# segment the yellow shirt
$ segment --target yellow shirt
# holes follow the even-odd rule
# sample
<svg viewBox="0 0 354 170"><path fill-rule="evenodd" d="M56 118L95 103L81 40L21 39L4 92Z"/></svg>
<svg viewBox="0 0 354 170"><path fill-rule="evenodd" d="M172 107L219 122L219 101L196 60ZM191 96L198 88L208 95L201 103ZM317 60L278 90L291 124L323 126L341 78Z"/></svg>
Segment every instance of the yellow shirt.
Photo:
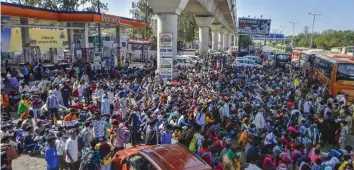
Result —
<svg viewBox="0 0 354 170"><path fill-rule="evenodd" d="M111 162L111 155L107 155L107 156L103 158L101 157L103 164L105 165ZM108 142L106 143L109 145L111 153L113 150L114 152L114 148L112 144ZM99 142L95 147L95 149L99 151L100 147L101 144Z"/></svg>

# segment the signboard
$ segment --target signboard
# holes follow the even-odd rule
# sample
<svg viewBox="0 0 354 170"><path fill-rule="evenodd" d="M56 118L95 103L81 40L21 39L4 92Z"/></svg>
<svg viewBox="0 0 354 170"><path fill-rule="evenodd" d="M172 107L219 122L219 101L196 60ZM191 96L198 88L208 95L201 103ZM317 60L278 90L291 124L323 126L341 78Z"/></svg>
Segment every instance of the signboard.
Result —
<svg viewBox="0 0 354 170"><path fill-rule="evenodd" d="M243 18L238 18L239 23L238 34L241 35L269 35L270 33L271 20L269 19L261 19Z"/></svg>
<svg viewBox="0 0 354 170"><path fill-rule="evenodd" d="M160 41L160 50L158 51L160 58L160 63L159 70L161 78L166 79L172 79L173 67L173 56L172 51L173 53L172 44L172 33L160 33L159 37Z"/></svg>
<svg viewBox="0 0 354 170"><path fill-rule="evenodd" d="M102 19L101 21L102 23L115 24L119 25L120 23L120 17L111 15L104 14L100 14L102 15Z"/></svg>
<svg viewBox="0 0 354 170"><path fill-rule="evenodd" d="M255 39L283 39L284 38L284 34L276 34L272 33L267 36L262 36L256 35L252 37Z"/></svg>

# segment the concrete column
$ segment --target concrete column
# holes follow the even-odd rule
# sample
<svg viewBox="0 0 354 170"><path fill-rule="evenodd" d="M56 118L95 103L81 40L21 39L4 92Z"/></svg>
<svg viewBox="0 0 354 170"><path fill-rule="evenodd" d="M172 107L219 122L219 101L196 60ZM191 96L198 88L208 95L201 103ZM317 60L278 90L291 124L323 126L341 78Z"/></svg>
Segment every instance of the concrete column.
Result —
<svg viewBox="0 0 354 170"><path fill-rule="evenodd" d="M89 48L89 42L88 38L89 32L88 34L89 30L88 23L85 23L84 26L84 30L85 28L84 33L84 44L83 42L84 48Z"/></svg>
<svg viewBox="0 0 354 170"><path fill-rule="evenodd" d="M222 25L211 25L210 27L212 30L212 49L214 50L218 50L218 46L219 36Z"/></svg>
<svg viewBox="0 0 354 170"><path fill-rule="evenodd" d="M196 22L199 27L199 52L202 58L203 58L207 57L208 53L208 45L210 41L209 34L209 28L212 23L214 19L214 17L194 17Z"/></svg>
<svg viewBox="0 0 354 170"><path fill-rule="evenodd" d="M117 67L120 67L122 65L121 50L121 31L120 26L116 26L116 34L117 50L117 55L115 61Z"/></svg>
<svg viewBox="0 0 354 170"><path fill-rule="evenodd" d="M233 42L235 47L236 46L238 45L237 42L237 37L238 39L237 34L232 35L234 36Z"/></svg>
<svg viewBox="0 0 354 170"><path fill-rule="evenodd" d="M233 36L230 32L229 37L229 42L228 43L230 47L232 44L232 38Z"/></svg>
<svg viewBox="0 0 354 170"><path fill-rule="evenodd" d="M148 2L149 6L153 9L156 14L157 12L157 67L158 71L160 71L161 59L160 52L160 39L159 37L160 33L172 33L172 59L176 57L177 55L177 36L178 38L177 31L178 15L182 12L188 3L189 0L148 0ZM173 64L172 62L171 65Z"/></svg>
<svg viewBox="0 0 354 170"><path fill-rule="evenodd" d="M225 49L226 45L226 40L225 42L226 38L226 31L228 31L224 28L222 28L220 32L219 41L219 50L223 51Z"/></svg>
<svg viewBox="0 0 354 170"><path fill-rule="evenodd" d="M225 35L226 35L225 42L226 40L225 47L226 48L227 48L231 45L229 44L230 40L230 33L227 32Z"/></svg>
<svg viewBox="0 0 354 170"><path fill-rule="evenodd" d="M25 44L30 43L30 41L29 28L27 27L21 27L21 31L22 45L27 45ZM28 25L28 19L26 18L21 18L20 21L21 25Z"/></svg>

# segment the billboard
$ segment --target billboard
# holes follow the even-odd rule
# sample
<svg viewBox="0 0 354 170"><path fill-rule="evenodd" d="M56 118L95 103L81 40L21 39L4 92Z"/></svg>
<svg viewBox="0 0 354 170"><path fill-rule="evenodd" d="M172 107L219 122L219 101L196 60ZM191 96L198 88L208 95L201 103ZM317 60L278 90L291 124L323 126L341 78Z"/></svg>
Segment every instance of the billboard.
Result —
<svg viewBox="0 0 354 170"><path fill-rule="evenodd" d="M270 34L271 20L269 19L262 19L244 18L238 18L239 23L238 30L238 34L241 35L268 35Z"/></svg>
<svg viewBox="0 0 354 170"><path fill-rule="evenodd" d="M29 32L30 44L32 46L39 46L40 50L43 51L49 51L49 48L64 48L64 42L67 42L67 31L65 30L57 30L41 29L29 28ZM1 42L2 52L23 52L22 45L21 28L3 28L2 31Z"/></svg>
<svg viewBox="0 0 354 170"><path fill-rule="evenodd" d="M261 35L256 35L252 36L254 40L255 39L281 39L285 38L284 34L278 34L272 33L270 34L265 36Z"/></svg>

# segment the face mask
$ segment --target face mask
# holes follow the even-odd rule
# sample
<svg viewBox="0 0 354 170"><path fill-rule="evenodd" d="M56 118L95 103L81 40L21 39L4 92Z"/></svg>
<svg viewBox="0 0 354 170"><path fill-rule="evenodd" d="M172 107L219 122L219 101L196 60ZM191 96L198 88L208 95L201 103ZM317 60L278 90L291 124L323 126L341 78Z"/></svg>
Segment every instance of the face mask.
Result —
<svg viewBox="0 0 354 170"><path fill-rule="evenodd" d="M307 153L307 149L304 149L303 152L306 153Z"/></svg>
<svg viewBox="0 0 354 170"><path fill-rule="evenodd" d="M240 157L241 156L241 152L236 152L235 156L236 154L236 157Z"/></svg>
<svg viewBox="0 0 354 170"><path fill-rule="evenodd" d="M351 163L353 161L350 159L349 158L348 163Z"/></svg>

